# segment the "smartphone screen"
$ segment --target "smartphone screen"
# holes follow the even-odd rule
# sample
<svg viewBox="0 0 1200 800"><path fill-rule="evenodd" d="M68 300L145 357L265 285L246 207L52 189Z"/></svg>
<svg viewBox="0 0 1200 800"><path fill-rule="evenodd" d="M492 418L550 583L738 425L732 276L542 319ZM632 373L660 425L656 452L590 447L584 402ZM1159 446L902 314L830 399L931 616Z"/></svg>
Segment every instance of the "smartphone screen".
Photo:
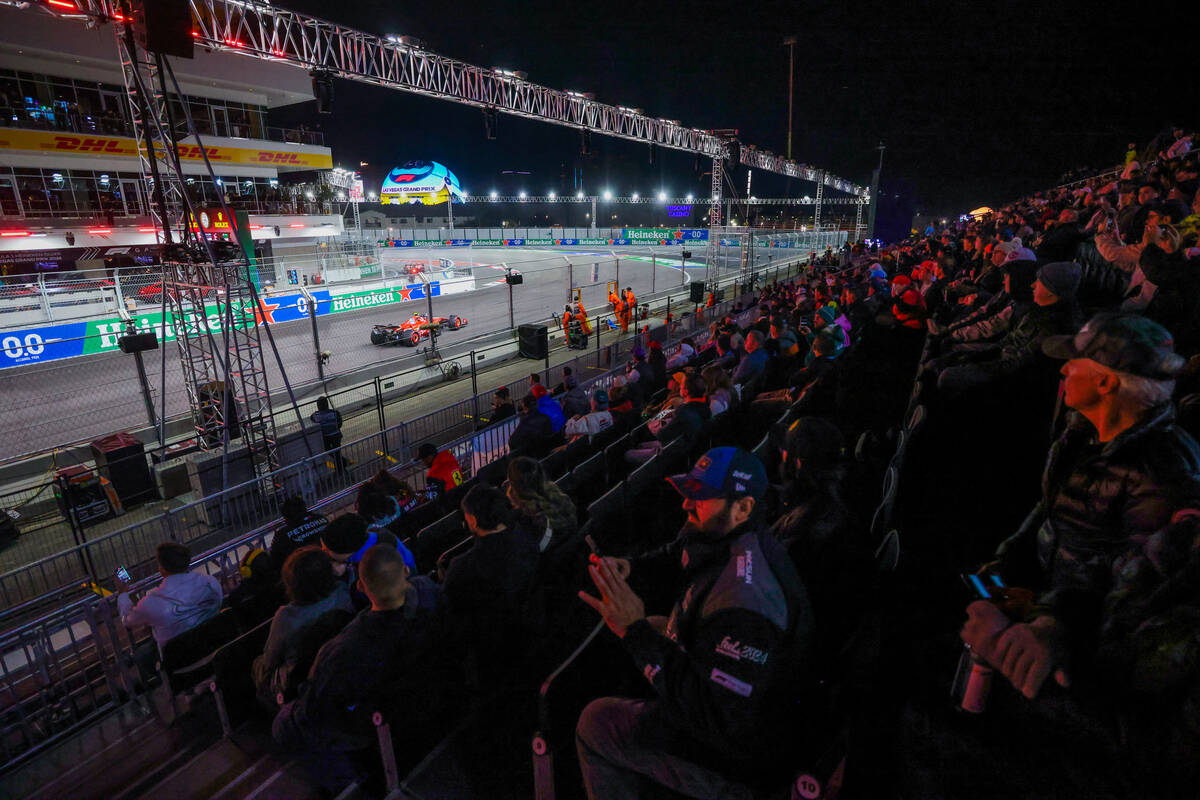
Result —
<svg viewBox="0 0 1200 800"><path fill-rule="evenodd" d="M969 586L976 594L980 599L991 599L991 594L986 587L978 575L971 574L964 576Z"/></svg>
<svg viewBox="0 0 1200 800"><path fill-rule="evenodd" d="M116 571L116 576L118 580L127 583L131 582L130 576L125 566L121 564Z"/></svg>

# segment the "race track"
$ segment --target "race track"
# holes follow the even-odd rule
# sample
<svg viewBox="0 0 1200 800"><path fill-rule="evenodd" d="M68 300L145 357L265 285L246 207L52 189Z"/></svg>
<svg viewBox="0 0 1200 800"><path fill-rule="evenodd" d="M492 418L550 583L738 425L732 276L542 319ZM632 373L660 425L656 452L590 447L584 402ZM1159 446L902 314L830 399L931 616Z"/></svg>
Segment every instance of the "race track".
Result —
<svg viewBox="0 0 1200 800"><path fill-rule="evenodd" d="M474 249L404 250L405 259L450 258L458 269L471 269L477 282L474 292L432 298L434 316L458 315L469 318L469 327L442 335L438 345L447 349L470 338L510 327L509 290L503 279L503 263L523 273L524 284L512 287L514 323L544 321L554 312L560 312L572 288L582 288L584 305L592 318L606 310L606 283L619 278L620 287L631 286L640 298L704 277L703 247L693 248L696 259L687 261L687 276L681 274L677 247L624 247L613 251L582 247L554 249ZM4 412L0 417L0 455L12 457L91 439L116 431L140 428L149 424L132 357L118 351L60 361L5 369L0 374L4 387ZM326 380L383 361L398 361L414 354L410 347L377 347L369 344L369 328L376 323L397 324L414 312L427 310L427 300L409 302L318 317L320 348L332 354L326 369ZM310 321L300 320L271 326L289 380L302 396L320 392ZM162 350L147 352L145 362L156 409L161 408L162 358L165 353L165 393L167 418L188 412L175 343L167 342ZM265 336L263 340L272 392L284 387ZM738 268L735 257L720 266L722 274ZM777 257L793 254L782 250ZM769 262L765 254L758 264Z"/></svg>

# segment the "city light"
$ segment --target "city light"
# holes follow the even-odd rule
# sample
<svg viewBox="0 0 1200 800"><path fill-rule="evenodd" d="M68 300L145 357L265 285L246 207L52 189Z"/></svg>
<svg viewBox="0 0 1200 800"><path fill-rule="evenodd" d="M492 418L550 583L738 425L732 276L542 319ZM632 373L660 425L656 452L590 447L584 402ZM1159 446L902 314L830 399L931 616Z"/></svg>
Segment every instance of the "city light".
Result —
<svg viewBox="0 0 1200 800"><path fill-rule="evenodd" d="M609 190L605 190L602 197L606 200L611 200L614 194Z"/></svg>

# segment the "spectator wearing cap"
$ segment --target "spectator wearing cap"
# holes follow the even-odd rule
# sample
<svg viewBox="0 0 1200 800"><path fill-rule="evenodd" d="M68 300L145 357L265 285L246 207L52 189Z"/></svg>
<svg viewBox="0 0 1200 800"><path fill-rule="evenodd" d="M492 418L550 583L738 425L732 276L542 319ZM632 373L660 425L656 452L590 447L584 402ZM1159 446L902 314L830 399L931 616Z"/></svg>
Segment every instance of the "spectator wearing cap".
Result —
<svg viewBox="0 0 1200 800"><path fill-rule="evenodd" d="M377 545L385 545L399 552L411 571L416 569L415 560L411 552L393 533L382 527L370 526L365 518L356 513L348 513L335 518L321 533L321 548L331 557L335 574L349 586L357 607L364 607L366 598L358 581L358 566L369 549Z"/></svg>
<svg viewBox="0 0 1200 800"><path fill-rule="evenodd" d="M710 449L689 472L668 479L682 497L687 520L676 540L655 555L632 561L593 557L589 571L599 596L580 592L580 597L599 612L654 691L652 700L607 697L593 701L583 711L576 727L577 751L589 799L622 800L644 796L640 788L644 779L693 796L724 798L749 796L748 790L787 779L797 734L819 727L821 719L793 719L806 680L814 622L805 589L783 547L759 527L755 512L768 486L764 467L754 456L736 447ZM668 617L647 616L643 603L626 580L656 562L681 569L686 586Z"/></svg>
<svg viewBox="0 0 1200 800"><path fill-rule="evenodd" d="M1063 434L1051 448L1043 477L1042 498L1016 533L999 547L996 561L989 565L1011 586L1029 587L1035 600L1024 609L1008 609L1008 614L987 602L972 603L962 637L981 658L997 667L1022 695L1034 699L1052 674L1061 685L1087 685L1094 677L1094 648L1104 600L1112 587L1116 559L1170 523L1177 512L1200 507L1200 446L1175 424L1171 396L1184 359L1175 353L1170 333L1152 321L1135 315L1104 313L1092 318L1075 336L1050 337L1041 344L1046 356L1067 361L1062 369L1065 405L1075 412Z"/></svg>
<svg viewBox="0 0 1200 800"><path fill-rule="evenodd" d="M536 399L538 410L550 420L552 432L557 433L561 430L565 422L565 416L561 406L549 394L545 387L540 384L535 384L531 390L532 396Z"/></svg>
<svg viewBox="0 0 1200 800"><path fill-rule="evenodd" d="M541 457L547 452L555 438L555 434L550 418L540 410L539 403L532 393L522 399L521 405L522 411L519 420L508 441L510 453Z"/></svg>
<svg viewBox="0 0 1200 800"><path fill-rule="evenodd" d="M1095 237L1095 245L1101 257L1111 265L1124 272L1132 275L1137 269L1141 253L1156 234L1159 225L1169 222L1169 218L1164 219L1158 207L1147 209L1139 239L1131 244L1124 244L1118 236L1117 232L1109 226L1105 226Z"/></svg>
<svg viewBox="0 0 1200 800"><path fill-rule="evenodd" d="M596 435L612 428L614 424L612 414L608 411L609 399L607 390L598 388L593 391L590 402L591 411L586 414L577 414L565 422L563 433L570 443L586 436L590 440Z"/></svg>
<svg viewBox="0 0 1200 800"><path fill-rule="evenodd" d="M1081 268L1074 262L1057 262L1043 265L1038 271L1032 288L1033 308L1023 315L992 349L970 352L975 363L947 367L938 377L938 390L951 395L996 383L1001 380L1011 380L1042 362L1041 344L1047 337L1071 334L1079 329L1082 318L1076 298L1081 276Z"/></svg>
<svg viewBox="0 0 1200 800"><path fill-rule="evenodd" d="M1002 291L973 313L947 327L932 325L928 326L932 333L946 333L946 344L954 348L965 349L963 345L992 342L1003 336L1032 307L1032 283L1037 270L1037 264L1028 250L1011 259L1004 261L999 268L1003 277Z"/></svg>

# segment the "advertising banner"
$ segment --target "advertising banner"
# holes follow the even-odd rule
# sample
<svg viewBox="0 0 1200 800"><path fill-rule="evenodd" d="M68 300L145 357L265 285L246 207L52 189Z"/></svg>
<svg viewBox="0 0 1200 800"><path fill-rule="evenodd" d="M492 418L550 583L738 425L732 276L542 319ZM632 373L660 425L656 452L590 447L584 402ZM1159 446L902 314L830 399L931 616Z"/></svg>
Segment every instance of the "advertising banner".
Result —
<svg viewBox="0 0 1200 800"><path fill-rule="evenodd" d="M654 228L633 228L623 230L623 238L628 239L636 243L678 243L702 240L706 240L708 235L707 229L676 229Z"/></svg>
<svg viewBox="0 0 1200 800"><path fill-rule="evenodd" d="M103 319L13 330L0 334L0 369L73 357L108 352L118 349L118 340L126 331L125 323L119 318ZM327 289L311 291L316 304L316 315L321 316L426 298L424 283L413 283L405 286L352 292L334 295ZM259 307L234 305L233 314L243 324L282 323L306 318L309 313L308 302L303 294L260 296ZM173 341L178 333L173 322L163 325L161 311L132 315L137 332L155 332L161 342ZM192 336L206 328L216 331L220 326L219 310L215 304L208 304L204 310L187 321ZM431 296L441 296L442 288L439 280L429 283Z"/></svg>
<svg viewBox="0 0 1200 800"><path fill-rule="evenodd" d="M133 138L107 135L94 135L0 128L0 150L16 150L69 155L111 155L117 157L137 158L137 143ZM325 169L332 169L332 159L329 153L315 153L223 146L200 146L192 144L180 144L177 148L180 158L186 161L202 161L206 153L210 162L228 164L265 165Z"/></svg>

